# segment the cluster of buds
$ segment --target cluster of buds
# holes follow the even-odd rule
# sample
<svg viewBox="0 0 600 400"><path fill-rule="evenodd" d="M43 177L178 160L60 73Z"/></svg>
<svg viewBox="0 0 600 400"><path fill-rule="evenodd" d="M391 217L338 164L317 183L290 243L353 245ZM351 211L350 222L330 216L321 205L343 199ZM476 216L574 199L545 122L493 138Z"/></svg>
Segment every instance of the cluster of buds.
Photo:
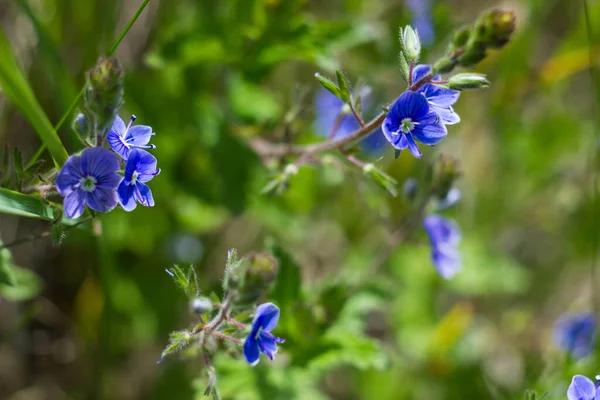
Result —
<svg viewBox="0 0 600 400"><path fill-rule="evenodd" d="M515 15L512 11L490 10L480 15L474 24L470 25L464 26L455 32L449 45L445 56L434 65L434 68L437 73L447 73L451 71L458 65L465 67L472 67L479 63L486 57L488 49L500 48L507 44L515 30L516 26L515 21Z"/></svg>

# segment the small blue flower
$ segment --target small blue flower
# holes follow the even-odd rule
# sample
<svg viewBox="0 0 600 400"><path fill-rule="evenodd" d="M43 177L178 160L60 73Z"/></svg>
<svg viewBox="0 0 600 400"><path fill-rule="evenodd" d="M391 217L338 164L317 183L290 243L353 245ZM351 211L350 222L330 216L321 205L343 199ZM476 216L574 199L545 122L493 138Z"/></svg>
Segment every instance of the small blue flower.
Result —
<svg viewBox="0 0 600 400"><path fill-rule="evenodd" d="M556 345L560 348L570 353L577 358L583 358L591 354L593 349L593 345L597 322L594 314L590 312L584 312L570 315L567 314L560 317L555 324L553 331L553 338Z"/></svg>
<svg viewBox="0 0 600 400"><path fill-rule="evenodd" d="M149 207L154 206L154 200L150 188L145 184L161 171L157 167L157 160L152 154L140 149L133 149L129 154L123 178L118 187L118 195L119 201L123 209L127 211L131 211L136 208L136 201L144 206Z"/></svg>
<svg viewBox="0 0 600 400"><path fill-rule="evenodd" d="M433 263L441 276L445 279L449 279L455 275L461 268L460 252L458 248L461 238L460 232L455 222L451 220L435 214L430 214L425 217L423 221L424 228L429 238L432 251L431 255Z"/></svg>
<svg viewBox="0 0 600 400"><path fill-rule="evenodd" d="M431 17L431 0L407 0L407 5L413 15L413 20L412 24L416 29L423 44L428 45L432 44L435 37L435 34Z"/></svg>
<svg viewBox="0 0 600 400"><path fill-rule="evenodd" d="M97 211L107 212L113 209L117 204L116 188L121 178L117 172L120 168L119 162L116 156L108 150L103 148L87 148L78 156L70 156L59 172L55 183L59 194L64 197L64 212L68 218L78 218L83 214L86 205Z"/></svg>
<svg viewBox="0 0 600 400"><path fill-rule="evenodd" d="M447 125L455 124L460 122L460 117L454 111L452 107L457 101L460 95L459 91L446 88L436 85L428 83L421 87L417 91L423 94L427 99L432 110L439 115L443 123ZM417 65L413 70L412 76L413 82L416 82L432 71L430 65ZM433 81L440 81L442 80L441 76L437 75L433 77Z"/></svg>
<svg viewBox="0 0 600 400"><path fill-rule="evenodd" d="M315 101L315 110L316 114L315 125L315 129L318 134L322 136L327 137L337 123L338 125L333 138L337 140L348 136L360 128L360 126L350 109L344 102L327 90L323 88L316 92ZM380 132L373 132L361 142L363 149L372 153L376 152L384 147L385 141ZM362 99L363 105L363 109L368 109L370 105L369 98L370 88L366 87L359 93Z"/></svg>
<svg viewBox="0 0 600 400"><path fill-rule="evenodd" d="M135 148L148 149L154 149L155 145L147 145L154 133L151 127L143 125L131 126L137 117L132 116L128 125L126 127L123 120L117 115L107 136L107 139L110 146L119 156L127 161L130 151Z"/></svg>
<svg viewBox="0 0 600 400"><path fill-rule="evenodd" d="M243 351L246 361L252 366L256 365L259 361L260 351L268 356L272 361L277 351L276 343L283 343L285 340L274 336L269 332L276 327L278 322L280 311L278 307L272 303L266 303L257 307L255 315L251 326L251 330L245 340L243 347Z"/></svg>
<svg viewBox="0 0 600 400"><path fill-rule="evenodd" d="M568 389L567 394L568 400L600 400L600 389L598 386L598 375L596 378L596 385L588 378L584 376L580 375L575 375L572 379L572 381Z"/></svg>
<svg viewBox="0 0 600 400"><path fill-rule="evenodd" d="M408 148L415 158L420 158L422 154L415 141L416 140L426 145L433 145L437 144L446 137L447 131L439 116L430 107L429 103L423 95L412 91L406 91L397 99L391 107L382 125L383 132L387 140L397 149L402 150Z"/></svg>

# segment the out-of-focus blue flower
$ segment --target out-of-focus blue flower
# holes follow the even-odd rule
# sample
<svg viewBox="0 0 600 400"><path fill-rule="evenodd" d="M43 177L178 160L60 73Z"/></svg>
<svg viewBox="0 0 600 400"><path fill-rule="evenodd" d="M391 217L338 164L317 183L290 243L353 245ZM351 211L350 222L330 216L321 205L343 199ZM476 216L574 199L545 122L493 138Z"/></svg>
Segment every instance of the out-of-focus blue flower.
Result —
<svg viewBox="0 0 600 400"><path fill-rule="evenodd" d="M560 317L555 324L553 331L553 338L556 345L560 348L571 353L575 358L582 358L590 355L593 349L593 344L597 323L595 315L591 312L583 312L576 314L566 314Z"/></svg>
<svg viewBox="0 0 600 400"><path fill-rule="evenodd" d="M434 145L439 143L447 135L447 131L439 116L432 110L426 98L419 93L411 91L406 91L397 99L391 107L382 125L382 130L387 140L397 149L402 150L408 148L415 158L420 158L422 154L415 140L427 145Z"/></svg>
<svg viewBox="0 0 600 400"><path fill-rule="evenodd" d="M449 219L440 216L436 214L430 214L425 217L423 221L424 228L429 238L432 252L431 253L432 260L435 267L444 279L449 279L455 275L461 268L460 252L458 248L461 238L460 232L455 222Z"/></svg>
<svg viewBox="0 0 600 400"><path fill-rule="evenodd" d="M277 343L283 343L285 340L274 336L270 333L276 326L278 322L280 311L278 307L272 303L266 303L258 306L251 326L251 330L245 340L243 347L243 351L246 361L252 366L256 365L259 361L260 352L265 353L272 361L277 351Z"/></svg>
<svg viewBox="0 0 600 400"><path fill-rule="evenodd" d="M137 117L132 116L128 125L126 127L123 120L117 115L107 136L107 139L110 146L119 156L127 161L130 151L135 148L148 149L154 149L155 145L147 145L154 133L151 127L143 125L131 126Z"/></svg>
<svg viewBox="0 0 600 400"><path fill-rule="evenodd" d="M161 171L157 167L157 160L152 154L140 149L133 149L129 154L123 178L118 187L118 196L121 206L127 211L131 211L136 208L136 201L144 206L149 207L154 206L154 200L150 188L145 184Z"/></svg>
<svg viewBox="0 0 600 400"><path fill-rule="evenodd" d="M412 13L413 17L412 24L418 32L421 41L424 45L428 45L432 44L435 37L435 33L431 17L431 0L407 0L406 3Z"/></svg>
<svg viewBox="0 0 600 400"><path fill-rule="evenodd" d="M337 122L338 125L333 139L340 139L348 136L360 128L359 124L349 108L341 100L326 89L323 88L316 92L315 103L316 118L315 121L315 129L318 134L327 138ZM361 143L365 151L373 153L378 151L384 148L386 142L381 132L377 130L365 138ZM363 109L368 109L370 105L369 96L370 88L366 87L359 92L363 103Z"/></svg>
<svg viewBox="0 0 600 400"><path fill-rule="evenodd" d="M600 389L598 386L598 377L596 377L596 385L588 378L584 376L580 375L575 375L572 379L572 381L567 391L568 400L600 400Z"/></svg>
<svg viewBox="0 0 600 400"><path fill-rule="evenodd" d="M55 183L59 194L64 197L64 212L68 218L77 218L83 214L86 205L97 211L107 212L113 209L117 204L116 188L121 178L117 173L120 167L117 157L109 150L102 148L88 148L83 151L80 156L70 156L59 172Z"/></svg>
<svg viewBox="0 0 600 400"><path fill-rule="evenodd" d="M459 91L446 88L436 85L428 83L421 87L417 91L423 94L427 99L433 111L439 115L443 123L449 125L460 122L460 118L457 113L453 110L452 106L456 103L460 95ZM431 72L431 66L422 64L417 66L413 69L412 78L413 82L416 82L426 75ZM440 81L443 79L438 75L433 77L433 81Z"/></svg>
<svg viewBox="0 0 600 400"><path fill-rule="evenodd" d="M443 199L438 200L436 207L437 210L443 210L449 208L453 206L459 202L462 196L460 189L454 187L451 188Z"/></svg>

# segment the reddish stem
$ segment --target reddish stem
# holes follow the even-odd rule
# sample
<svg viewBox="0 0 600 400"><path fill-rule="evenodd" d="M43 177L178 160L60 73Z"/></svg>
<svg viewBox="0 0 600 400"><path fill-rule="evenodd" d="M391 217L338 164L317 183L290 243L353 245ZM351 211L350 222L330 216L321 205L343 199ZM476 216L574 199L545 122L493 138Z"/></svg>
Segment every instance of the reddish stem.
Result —
<svg viewBox="0 0 600 400"><path fill-rule="evenodd" d="M245 329L247 328L247 325L242 323L238 321L233 318L227 316L226 321L240 328Z"/></svg>
<svg viewBox="0 0 600 400"><path fill-rule="evenodd" d="M239 345L243 344L242 343L242 341L238 339L232 337L216 331L212 331L211 334L217 337L233 342Z"/></svg>

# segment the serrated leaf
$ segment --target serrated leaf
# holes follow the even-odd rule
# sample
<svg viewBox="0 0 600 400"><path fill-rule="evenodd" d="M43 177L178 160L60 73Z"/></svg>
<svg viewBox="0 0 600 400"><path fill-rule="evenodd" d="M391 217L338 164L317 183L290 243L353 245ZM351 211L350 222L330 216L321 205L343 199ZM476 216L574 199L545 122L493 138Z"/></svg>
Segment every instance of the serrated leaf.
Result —
<svg viewBox="0 0 600 400"><path fill-rule="evenodd" d="M349 86L350 86L348 81L346 77L341 70L337 70L335 71L336 75L339 89L340 96L339 96L342 101L346 103L350 102L351 98L351 95Z"/></svg>
<svg viewBox="0 0 600 400"><path fill-rule="evenodd" d="M340 90L336 85L336 84L327 78L324 77L318 73L317 74L316 72L315 77L323 87L337 97L341 99L342 98Z"/></svg>
<svg viewBox="0 0 600 400"><path fill-rule="evenodd" d="M51 203L36 197L19 193L15 191L9 190L4 188L0 188L0 213L16 215L27 217L41 218L42 219L52 221L56 218L57 214Z"/></svg>

